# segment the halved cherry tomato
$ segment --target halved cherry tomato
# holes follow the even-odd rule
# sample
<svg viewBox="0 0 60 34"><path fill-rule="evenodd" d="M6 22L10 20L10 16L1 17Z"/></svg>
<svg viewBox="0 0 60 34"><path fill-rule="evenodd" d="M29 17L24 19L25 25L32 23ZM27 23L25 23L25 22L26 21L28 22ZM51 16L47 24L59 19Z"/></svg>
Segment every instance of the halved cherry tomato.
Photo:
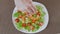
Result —
<svg viewBox="0 0 60 34"><path fill-rule="evenodd" d="M27 23L27 26L31 26L31 23Z"/></svg>
<svg viewBox="0 0 60 34"><path fill-rule="evenodd" d="M32 19L32 23L35 23L36 21L36 19Z"/></svg>
<svg viewBox="0 0 60 34"><path fill-rule="evenodd" d="M17 19L15 19L16 22L20 22L19 21L18 17Z"/></svg>
<svg viewBox="0 0 60 34"><path fill-rule="evenodd" d="M39 26L42 26L44 24L41 22L40 21Z"/></svg>
<svg viewBox="0 0 60 34"><path fill-rule="evenodd" d="M22 27L26 27L26 23L24 23L23 22Z"/></svg>

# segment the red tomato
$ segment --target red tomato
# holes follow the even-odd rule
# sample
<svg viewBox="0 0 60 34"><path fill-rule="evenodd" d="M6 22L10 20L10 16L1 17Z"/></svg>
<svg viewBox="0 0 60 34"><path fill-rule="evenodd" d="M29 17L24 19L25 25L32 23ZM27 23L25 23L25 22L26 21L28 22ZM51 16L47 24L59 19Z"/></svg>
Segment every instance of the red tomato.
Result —
<svg viewBox="0 0 60 34"><path fill-rule="evenodd" d="M26 27L26 23L24 23L23 22L22 27Z"/></svg>
<svg viewBox="0 0 60 34"><path fill-rule="evenodd" d="M20 22L19 21L18 17L17 19L15 19L16 22Z"/></svg>
<svg viewBox="0 0 60 34"><path fill-rule="evenodd" d="M40 16L40 13L36 14L39 16Z"/></svg>
<svg viewBox="0 0 60 34"><path fill-rule="evenodd" d="M32 21L34 24L36 20L34 19Z"/></svg>
<svg viewBox="0 0 60 34"><path fill-rule="evenodd" d="M43 25L42 21L40 24L39 22L39 26L42 26Z"/></svg>

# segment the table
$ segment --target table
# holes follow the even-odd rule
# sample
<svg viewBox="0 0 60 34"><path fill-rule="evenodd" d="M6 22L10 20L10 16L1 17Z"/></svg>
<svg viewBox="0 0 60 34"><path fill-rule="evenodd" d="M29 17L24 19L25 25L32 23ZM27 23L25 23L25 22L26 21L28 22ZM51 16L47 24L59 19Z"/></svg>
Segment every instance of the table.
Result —
<svg viewBox="0 0 60 34"><path fill-rule="evenodd" d="M46 29L41 32L37 33L38 34L60 34L60 0L32 0L38 2L39 2L44 4L48 10L49 16L49 23ZM21 32L17 30L16 30L12 22L12 13L15 6L14 4L14 0L0 0L0 34L25 34Z"/></svg>

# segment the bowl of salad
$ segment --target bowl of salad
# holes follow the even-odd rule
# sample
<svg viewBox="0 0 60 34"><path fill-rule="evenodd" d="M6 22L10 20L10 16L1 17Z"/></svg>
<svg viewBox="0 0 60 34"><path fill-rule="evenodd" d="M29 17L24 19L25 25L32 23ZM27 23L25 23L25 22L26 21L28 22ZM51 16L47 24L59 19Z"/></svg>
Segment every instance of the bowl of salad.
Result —
<svg viewBox="0 0 60 34"><path fill-rule="evenodd" d="M48 12L46 8L43 4L37 2L33 2L33 3L36 7L36 8L38 11L36 13L29 16L27 16L28 14L28 12L24 12L17 9L17 7L14 8L12 15L12 19L14 27L18 30L25 33L37 33L42 31L47 27L49 18Z"/></svg>

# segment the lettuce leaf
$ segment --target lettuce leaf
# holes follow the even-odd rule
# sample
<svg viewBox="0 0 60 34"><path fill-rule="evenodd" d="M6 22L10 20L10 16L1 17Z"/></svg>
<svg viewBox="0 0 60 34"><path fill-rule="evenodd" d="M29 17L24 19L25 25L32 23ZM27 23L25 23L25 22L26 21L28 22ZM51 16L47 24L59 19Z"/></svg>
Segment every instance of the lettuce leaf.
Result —
<svg viewBox="0 0 60 34"><path fill-rule="evenodd" d="M37 10L40 12L42 17L45 15L45 12L43 12L43 7L42 7L38 5L36 5Z"/></svg>
<svg viewBox="0 0 60 34"><path fill-rule="evenodd" d="M21 21L17 23L16 22L16 27L19 29L23 28L22 27L22 21Z"/></svg>

